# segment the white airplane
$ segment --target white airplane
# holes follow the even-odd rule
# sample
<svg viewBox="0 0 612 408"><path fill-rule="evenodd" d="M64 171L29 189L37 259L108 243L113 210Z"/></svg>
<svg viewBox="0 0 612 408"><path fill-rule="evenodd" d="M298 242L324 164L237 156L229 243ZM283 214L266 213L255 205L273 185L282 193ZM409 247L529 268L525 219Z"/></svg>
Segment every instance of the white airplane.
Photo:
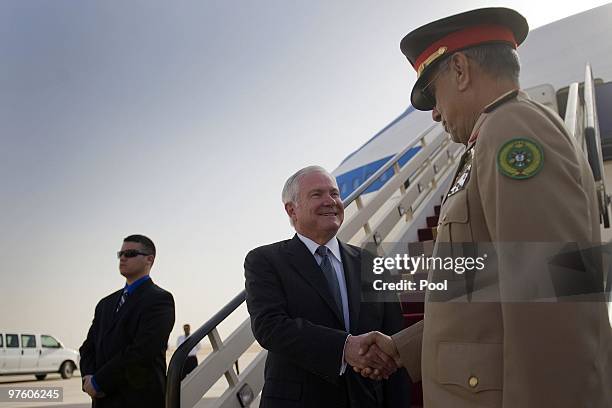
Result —
<svg viewBox="0 0 612 408"><path fill-rule="evenodd" d="M463 146L451 142L444 130L432 121L430 112L416 111L412 106L345 159L334 171L346 206L345 221L338 235L339 239L359 245L372 241L384 253L397 253L398 248L383 248L386 243L399 243L405 249L407 243L435 239L427 225L450 182ZM521 85L536 100L547 105L558 112L589 158L600 193L600 207L603 236L608 243L612 237L611 228L606 228L609 204L606 191L612 191L612 186L605 186L605 180L612 181L612 43L609 32L612 19L612 3L555 22L531 31L518 51L522 62ZM255 343L248 318L223 342L216 327L245 301L244 290L216 315L196 331L174 354L169 366L166 408L214 406L219 407L258 407L258 396L263 386L263 370L267 351L261 351L238 373L233 364ZM182 365L190 349L208 335L215 350L181 384L180 375ZM221 395L212 399L203 397L223 375L230 386ZM406 315L407 324L421 316L418 312Z"/></svg>

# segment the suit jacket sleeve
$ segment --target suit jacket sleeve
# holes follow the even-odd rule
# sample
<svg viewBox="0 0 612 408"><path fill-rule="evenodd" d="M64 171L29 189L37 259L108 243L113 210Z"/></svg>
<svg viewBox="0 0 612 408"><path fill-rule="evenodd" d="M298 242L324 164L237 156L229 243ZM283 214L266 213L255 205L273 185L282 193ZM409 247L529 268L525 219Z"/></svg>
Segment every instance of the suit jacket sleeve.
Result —
<svg viewBox="0 0 612 408"><path fill-rule="evenodd" d="M245 259L245 273L248 311L251 317L251 324L254 335L260 345L271 352L277 353L286 357L310 372L323 377L331 381L339 376L344 346L348 334L344 331L318 325L302 318L293 318L288 314L286 298L278 275L274 267L260 248L250 252Z"/></svg>
<svg viewBox="0 0 612 408"><path fill-rule="evenodd" d="M155 299L143 307L136 332L132 342L96 371L95 376L96 381L102 391L108 394L116 391L125 385L129 368L147 366L161 351L166 349L169 335L174 325L174 301L171 293L163 291L155 295Z"/></svg>
<svg viewBox="0 0 612 408"><path fill-rule="evenodd" d="M529 292L537 294L537 285L549 278L547 265L540 263L543 257L531 253L536 247L532 242L551 242L562 243L579 242L588 243L592 236L592 211L589 207L590 199L583 185L593 180L580 180L580 169L575 150L558 129L534 110L523 109L519 107L504 107L504 114L490 118L481 129L475 156L479 190L485 217L491 239L496 245L504 335L503 407L538 406L579 406L585 403L578 398L583 394L575 390L589 390L589 368L597 361L598 327L601 315L596 309L598 305L588 302L567 302L539 303L528 300ZM497 167L499 149L508 141L518 137L531 139L541 147L544 159L543 166L539 173L527 179L517 180L502 174ZM512 251L502 243L513 243Z"/></svg>
<svg viewBox="0 0 612 408"><path fill-rule="evenodd" d="M94 317L86 338L79 350L80 354L80 368L81 376L92 375L95 371L96 356L95 339L98 334L101 309L100 302L99 302L95 309Z"/></svg>

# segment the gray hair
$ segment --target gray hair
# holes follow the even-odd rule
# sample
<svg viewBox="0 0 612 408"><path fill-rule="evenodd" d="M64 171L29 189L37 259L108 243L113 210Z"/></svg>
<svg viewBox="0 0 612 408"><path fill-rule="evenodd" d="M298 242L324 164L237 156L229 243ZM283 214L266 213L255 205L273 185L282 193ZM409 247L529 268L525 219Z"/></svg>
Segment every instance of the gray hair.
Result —
<svg viewBox="0 0 612 408"><path fill-rule="evenodd" d="M327 170L320 166L314 165L303 168L299 170L288 178L283 188L282 193L282 201L284 205L290 202L297 203L299 194L299 182L302 177L308 174L318 172L328 174Z"/></svg>
<svg viewBox="0 0 612 408"><path fill-rule="evenodd" d="M299 183L301 178L306 175L312 173L316 173L318 172L328 174L327 170L320 166L314 165L303 168L299 170L288 178L283 188L281 197L283 204L292 203L297 203L299 196ZM293 219L289 217L290 226L294 227Z"/></svg>
<svg viewBox="0 0 612 408"><path fill-rule="evenodd" d="M517 84L519 83L520 66L520 62L518 54L512 46L502 43L488 43L457 51L461 52L474 61L487 73L492 77L498 79L506 79L511 80ZM439 73L449 67L452 54L441 61L437 70Z"/></svg>

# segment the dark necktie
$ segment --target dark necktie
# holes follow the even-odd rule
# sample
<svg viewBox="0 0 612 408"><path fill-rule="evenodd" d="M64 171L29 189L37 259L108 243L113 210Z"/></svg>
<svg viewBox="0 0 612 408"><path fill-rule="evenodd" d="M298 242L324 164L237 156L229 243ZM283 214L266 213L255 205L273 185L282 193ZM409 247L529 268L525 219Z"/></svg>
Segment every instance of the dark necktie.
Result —
<svg viewBox="0 0 612 408"><path fill-rule="evenodd" d="M341 296L339 284L336 274L336 272L331 262L328 248L324 246L319 246L316 251L317 254L322 257L322 262L321 260L320 266L328 282L329 287L332 294L340 312L341 316L343 316L343 312Z"/></svg>
<svg viewBox="0 0 612 408"><path fill-rule="evenodd" d="M125 288L124 289L118 303L116 310L117 313L123 305L127 299L128 295L128 290L129 289Z"/></svg>

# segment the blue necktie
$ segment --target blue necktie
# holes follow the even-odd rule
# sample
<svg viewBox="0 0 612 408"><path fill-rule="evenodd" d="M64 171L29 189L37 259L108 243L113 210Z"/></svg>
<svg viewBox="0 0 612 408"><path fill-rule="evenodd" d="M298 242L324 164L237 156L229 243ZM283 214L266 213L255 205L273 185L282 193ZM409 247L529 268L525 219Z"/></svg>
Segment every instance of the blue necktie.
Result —
<svg viewBox="0 0 612 408"><path fill-rule="evenodd" d="M119 300L116 310L117 313L123 305L127 299L128 295L128 290L126 286L123 291L120 299Z"/></svg>
<svg viewBox="0 0 612 408"><path fill-rule="evenodd" d="M328 282L329 287L331 292L333 296L341 316L343 316L343 312L340 288L335 269L332 264L329 254L329 249L324 246L319 246L316 251L317 254L322 257L322 262L321 260L320 266Z"/></svg>

